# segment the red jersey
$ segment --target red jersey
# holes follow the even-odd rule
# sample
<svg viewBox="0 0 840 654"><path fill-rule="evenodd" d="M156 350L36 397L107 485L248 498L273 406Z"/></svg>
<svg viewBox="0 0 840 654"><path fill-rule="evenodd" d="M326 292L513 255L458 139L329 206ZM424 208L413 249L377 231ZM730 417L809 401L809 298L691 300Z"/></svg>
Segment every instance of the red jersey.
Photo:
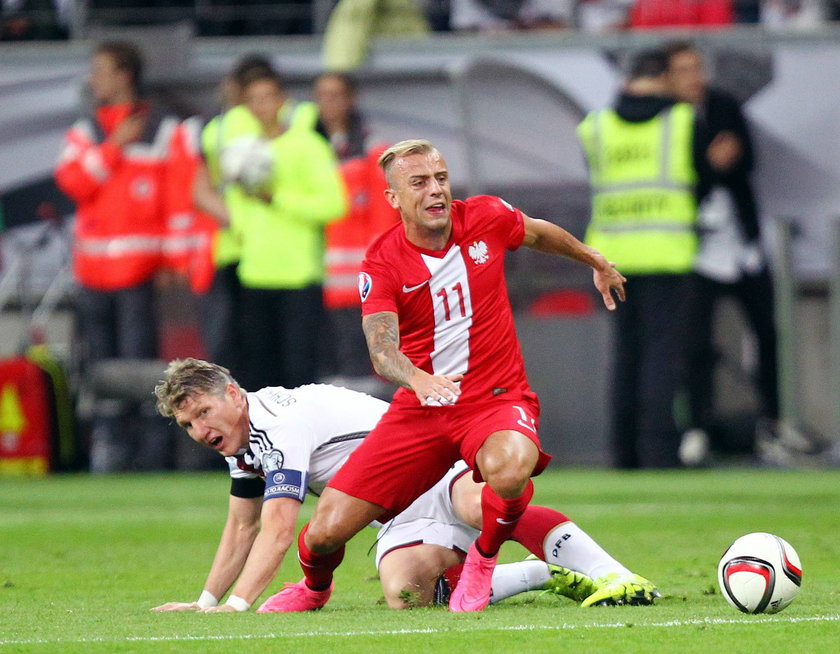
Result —
<svg viewBox="0 0 840 654"><path fill-rule="evenodd" d="M487 400L507 393L520 394L529 390L506 287L504 272L505 250L516 250L524 240L524 222L522 213L497 197L477 196L463 201L453 201L451 211L453 227L449 243L440 251L425 250L408 241L402 224L394 226L374 242L368 250L359 275L359 286L363 316L385 311L397 312L399 321L400 349L417 367L435 375L464 373L458 404ZM393 400L418 404L415 393L400 387Z"/></svg>

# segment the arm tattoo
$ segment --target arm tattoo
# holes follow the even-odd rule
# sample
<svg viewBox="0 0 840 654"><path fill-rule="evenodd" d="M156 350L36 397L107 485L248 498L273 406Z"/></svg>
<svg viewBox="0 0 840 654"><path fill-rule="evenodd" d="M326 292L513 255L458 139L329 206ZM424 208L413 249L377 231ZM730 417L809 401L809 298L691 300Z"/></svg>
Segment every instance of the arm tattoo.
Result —
<svg viewBox="0 0 840 654"><path fill-rule="evenodd" d="M363 317L363 329L367 343L371 360L377 373L395 383L410 389L409 380L417 369L411 362L399 349L399 338L398 319L395 313L385 311Z"/></svg>

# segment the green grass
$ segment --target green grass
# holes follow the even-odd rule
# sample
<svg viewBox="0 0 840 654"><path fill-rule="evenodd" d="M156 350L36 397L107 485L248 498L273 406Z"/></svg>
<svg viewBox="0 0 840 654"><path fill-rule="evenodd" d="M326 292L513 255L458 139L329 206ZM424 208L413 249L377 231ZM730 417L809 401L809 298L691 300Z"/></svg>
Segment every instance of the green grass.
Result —
<svg viewBox="0 0 840 654"><path fill-rule="evenodd" d="M840 652L840 471L767 471L744 469L665 473L551 469L537 480L535 501L565 511L627 566L655 581L667 595L654 606L583 609L565 599L531 592L474 614L451 614L440 608L396 612L378 603L381 595L369 549L375 537L368 529L353 540L335 578L337 589L325 610L309 614L157 614L148 608L167 601L192 601L198 596L213 555L225 514L228 485L224 473L111 476L57 476L42 480L0 480L0 652L230 652L243 650L313 652L501 652L757 652ZM782 614L744 615L729 607L717 591L716 568L720 553L739 535L758 530L776 533L795 546L804 565L802 594ZM302 577L294 556L289 556L266 595L277 591L281 582ZM518 560L526 552L511 543L502 550L502 560Z"/></svg>

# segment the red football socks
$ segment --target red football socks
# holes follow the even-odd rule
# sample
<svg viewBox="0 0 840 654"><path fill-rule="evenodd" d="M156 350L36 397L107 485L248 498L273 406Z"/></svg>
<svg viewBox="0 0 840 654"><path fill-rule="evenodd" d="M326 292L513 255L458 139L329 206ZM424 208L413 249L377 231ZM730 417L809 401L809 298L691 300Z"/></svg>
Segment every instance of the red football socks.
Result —
<svg viewBox="0 0 840 654"><path fill-rule="evenodd" d="M518 542L540 559L545 560L544 544L547 536L554 528L561 524L569 521L568 517L556 510L540 506L528 506L517 523L511 535L512 539Z"/></svg>
<svg viewBox="0 0 840 654"><path fill-rule="evenodd" d="M519 497L507 499L500 497L486 484L482 490L481 502L482 508L482 530L476 542L479 552L486 557L491 557L497 554L502 544L511 537L518 521L525 511L533 495L534 489L533 484L530 479L524 491Z"/></svg>
<svg viewBox="0 0 840 654"><path fill-rule="evenodd" d="M309 526L307 523L301 531L298 537L298 558L304 573L306 584L311 590L320 591L327 590L332 582L333 572L340 564L344 558L345 547L343 546L334 552L326 554L318 554L313 552L305 545L304 538Z"/></svg>

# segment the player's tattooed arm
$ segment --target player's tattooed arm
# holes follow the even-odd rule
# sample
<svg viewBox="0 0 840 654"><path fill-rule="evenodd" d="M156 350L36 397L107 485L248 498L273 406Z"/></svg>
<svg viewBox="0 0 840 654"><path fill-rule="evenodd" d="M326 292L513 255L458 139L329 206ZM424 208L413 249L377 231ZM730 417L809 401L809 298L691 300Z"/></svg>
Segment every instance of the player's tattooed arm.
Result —
<svg viewBox="0 0 840 654"><path fill-rule="evenodd" d="M372 362L377 373L397 384L413 391L423 406L440 406L453 404L460 393L459 383L463 378L463 374L434 375L418 368L399 350L399 326L397 314L393 312L380 312L363 317L363 328Z"/></svg>
<svg viewBox="0 0 840 654"><path fill-rule="evenodd" d="M399 349L399 329L397 313L384 311L363 317L362 324L371 360L375 370L378 374L401 386L412 388L410 380L419 371Z"/></svg>

